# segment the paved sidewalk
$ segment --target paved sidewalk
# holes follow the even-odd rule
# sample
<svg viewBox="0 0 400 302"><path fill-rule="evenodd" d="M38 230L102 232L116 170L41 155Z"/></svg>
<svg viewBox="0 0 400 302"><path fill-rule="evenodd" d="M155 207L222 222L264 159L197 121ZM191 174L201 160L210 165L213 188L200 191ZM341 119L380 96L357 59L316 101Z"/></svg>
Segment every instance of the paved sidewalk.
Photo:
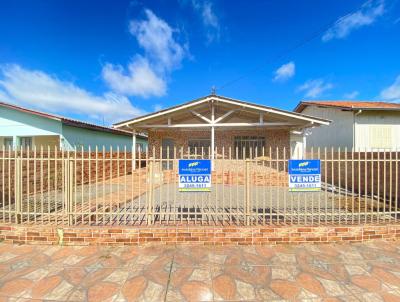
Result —
<svg viewBox="0 0 400 302"><path fill-rule="evenodd" d="M163 246L147 247L71 247L14 245L0 244L0 301L29 301L33 300L82 301L289 301L400 301L400 242L390 242L376 241L371 243L349 244L297 245L234 247L209 247L189 246L167 247Z"/></svg>

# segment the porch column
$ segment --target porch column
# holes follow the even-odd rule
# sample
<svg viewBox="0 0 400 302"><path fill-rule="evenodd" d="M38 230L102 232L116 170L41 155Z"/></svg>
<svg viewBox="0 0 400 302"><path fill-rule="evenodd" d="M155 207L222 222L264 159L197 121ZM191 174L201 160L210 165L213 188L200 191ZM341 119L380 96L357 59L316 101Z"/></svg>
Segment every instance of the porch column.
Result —
<svg viewBox="0 0 400 302"><path fill-rule="evenodd" d="M13 136L12 149L14 150L18 148L19 147L19 143L18 138L17 136Z"/></svg>
<svg viewBox="0 0 400 302"><path fill-rule="evenodd" d="M133 129L132 132L132 143L133 163L132 162L133 166L133 170L136 170L136 130Z"/></svg>
<svg viewBox="0 0 400 302"><path fill-rule="evenodd" d="M211 128L211 165L212 171L214 170L215 146L215 128L213 125ZM214 123L215 121L215 115L214 102L212 102L211 105L211 122Z"/></svg>
<svg viewBox="0 0 400 302"><path fill-rule="evenodd" d="M215 156L214 152L215 144L215 129L213 125L211 128L211 151L212 167L213 171L214 169L214 160Z"/></svg>

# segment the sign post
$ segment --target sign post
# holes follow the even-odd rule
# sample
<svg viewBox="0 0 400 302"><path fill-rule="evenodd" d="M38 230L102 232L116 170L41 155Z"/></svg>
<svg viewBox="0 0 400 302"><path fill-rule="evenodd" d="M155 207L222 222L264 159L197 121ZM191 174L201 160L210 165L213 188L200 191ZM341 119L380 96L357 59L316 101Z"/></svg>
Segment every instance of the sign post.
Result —
<svg viewBox="0 0 400 302"><path fill-rule="evenodd" d="M294 192L321 191L321 183L320 160L289 160L289 191Z"/></svg>
<svg viewBox="0 0 400 302"><path fill-rule="evenodd" d="M190 159L180 159L178 164L179 168L179 191L184 192L194 192L192 191L201 192L207 192L211 191L211 160L205 159L196 160Z"/></svg>

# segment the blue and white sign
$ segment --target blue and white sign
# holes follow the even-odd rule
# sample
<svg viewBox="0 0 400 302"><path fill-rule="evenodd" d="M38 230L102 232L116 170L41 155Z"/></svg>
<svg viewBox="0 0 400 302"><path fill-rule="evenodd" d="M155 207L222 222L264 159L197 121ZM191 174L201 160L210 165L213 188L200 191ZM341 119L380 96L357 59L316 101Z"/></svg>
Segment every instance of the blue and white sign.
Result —
<svg viewBox="0 0 400 302"><path fill-rule="evenodd" d="M179 191L187 192L190 191L211 191L211 160L207 160L203 159L199 160L185 159L180 159L179 162Z"/></svg>
<svg viewBox="0 0 400 302"><path fill-rule="evenodd" d="M289 160L289 191L319 191L321 188L321 179L320 164L320 160Z"/></svg>

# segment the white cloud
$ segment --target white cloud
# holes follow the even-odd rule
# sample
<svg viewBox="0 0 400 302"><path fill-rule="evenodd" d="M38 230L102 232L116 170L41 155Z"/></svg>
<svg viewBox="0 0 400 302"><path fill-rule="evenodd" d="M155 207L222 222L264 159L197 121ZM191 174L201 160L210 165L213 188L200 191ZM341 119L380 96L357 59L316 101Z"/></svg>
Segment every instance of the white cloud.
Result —
<svg viewBox="0 0 400 302"><path fill-rule="evenodd" d="M156 96L158 97L166 94L167 86L167 79L172 70L179 68L184 58L188 55L187 46L178 42L174 37L179 31L171 27L163 20L159 18L149 9L144 9L145 19L141 20L134 20L130 22L129 29L130 33L136 38L139 45L144 51L144 55L135 55L126 68L109 63L105 64L102 72L103 78L108 85L117 92L127 95L145 97Z"/></svg>
<svg viewBox="0 0 400 302"><path fill-rule="evenodd" d="M355 99L359 94L359 92L357 91L351 91L353 92L345 93L343 97L346 99Z"/></svg>
<svg viewBox="0 0 400 302"><path fill-rule="evenodd" d="M153 107L154 112L155 111L159 111L163 109L163 105L161 104L154 104Z"/></svg>
<svg viewBox="0 0 400 302"><path fill-rule="evenodd" d="M395 80L393 84L386 88L381 91L380 96L382 99L390 101L395 101L399 102L400 100L400 74Z"/></svg>
<svg viewBox="0 0 400 302"><path fill-rule="evenodd" d="M71 82L61 80L56 77L39 70L29 70L17 65L4 65L0 67L0 96L4 101L41 110L61 114L69 114L84 115L94 120L112 122L143 114L143 111L133 106L126 97L109 92L99 96L93 94L77 86Z"/></svg>
<svg viewBox="0 0 400 302"><path fill-rule="evenodd" d="M310 98L316 98L322 95L324 92L333 88L333 84L328 82L329 83L326 82L322 79L313 79L315 80L310 80L306 82L298 88L298 91L301 91L305 92L304 96Z"/></svg>
<svg viewBox="0 0 400 302"><path fill-rule="evenodd" d="M338 19L335 23L330 29L326 31L322 38L323 42L329 41L333 39L340 39L344 38L349 35L352 31L361 27L373 24L377 18L384 14L385 11L384 6L384 0L370 0L365 2L359 10L355 12L342 17Z"/></svg>
<svg viewBox="0 0 400 302"><path fill-rule="evenodd" d="M136 56L128 66L128 70L126 73L121 65L115 65L108 63L103 67L102 74L103 78L113 90L119 93L127 95L133 95L143 97L145 98L151 96L163 96L166 92L166 85L165 81L157 76L150 66L148 60L140 56Z"/></svg>
<svg viewBox="0 0 400 302"><path fill-rule="evenodd" d="M163 20L159 18L150 10L146 9L145 14L148 20L140 20L142 21L135 20L130 22L129 30L132 35L135 36L139 44L144 50L145 52L158 68L170 70L180 67L181 62L186 55L185 47L179 44L175 39L173 34L178 31L172 28Z"/></svg>
<svg viewBox="0 0 400 302"><path fill-rule="evenodd" d="M274 82L275 81L283 81L287 80L295 75L295 63L291 61L290 63L284 64L278 68L275 72Z"/></svg>
<svg viewBox="0 0 400 302"><path fill-rule="evenodd" d="M200 15L202 19L203 24L207 30L207 42L210 43L214 41L215 40L219 40L220 36L220 25L219 20L214 11L214 10L212 2L199 0L192 0L192 5L194 8Z"/></svg>

